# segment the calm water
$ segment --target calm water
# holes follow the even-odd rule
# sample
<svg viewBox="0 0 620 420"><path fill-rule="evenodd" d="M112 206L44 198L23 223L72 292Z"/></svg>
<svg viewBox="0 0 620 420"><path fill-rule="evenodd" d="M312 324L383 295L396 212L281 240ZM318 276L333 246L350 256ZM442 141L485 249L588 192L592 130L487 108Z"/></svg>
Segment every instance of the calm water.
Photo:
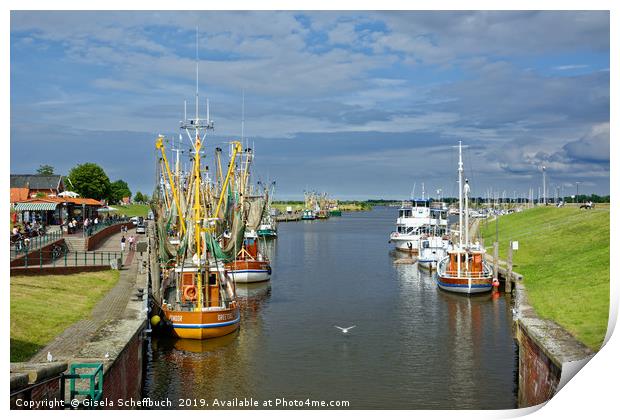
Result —
<svg viewBox="0 0 620 420"><path fill-rule="evenodd" d="M231 399L235 398L315 400L349 400L350 408L405 409L503 409L516 407L515 382L516 350L511 334L510 308L504 296L467 297L439 291L431 275L418 270L417 265L395 265L394 261L403 256L394 253L387 241L397 215L396 208L376 208L370 212L347 214L324 221L313 221L279 224L279 239L268 244L274 272L270 284L242 288L242 323L239 331L223 338L205 342L153 337L149 355L144 395L158 400L168 397L176 404L177 398ZM345 336L333 325L345 326L358 325Z"/></svg>

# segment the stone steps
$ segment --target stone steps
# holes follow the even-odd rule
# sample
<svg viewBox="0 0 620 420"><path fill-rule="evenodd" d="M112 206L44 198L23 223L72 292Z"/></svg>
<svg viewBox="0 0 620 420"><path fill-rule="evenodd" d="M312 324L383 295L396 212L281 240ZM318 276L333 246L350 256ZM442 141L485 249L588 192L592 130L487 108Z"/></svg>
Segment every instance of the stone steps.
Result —
<svg viewBox="0 0 620 420"><path fill-rule="evenodd" d="M86 238L79 236L75 235L77 236L64 236L65 242L67 245L68 249L72 252L76 251L80 252L82 251L86 251Z"/></svg>

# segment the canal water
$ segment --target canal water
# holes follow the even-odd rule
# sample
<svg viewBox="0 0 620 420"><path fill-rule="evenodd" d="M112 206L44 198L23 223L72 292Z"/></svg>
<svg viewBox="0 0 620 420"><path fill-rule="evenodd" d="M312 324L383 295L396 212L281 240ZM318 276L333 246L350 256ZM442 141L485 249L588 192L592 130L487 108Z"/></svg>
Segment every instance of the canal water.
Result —
<svg viewBox="0 0 620 420"><path fill-rule="evenodd" d="M176 407L179 399L204 399L211 409L213 400L254 399L259 401L282 400L348 401L350 409L507 409L516 407L516 347L511 334L511 312L508 298L503 295L461 296L439 290L432 276L413 265L393 264L403 256L395 252L387 241L398 213L396 208L377 207L368 212L350 213L324 220L278 224L278 239L267 243L273 269L271 283L240 288L242 317L240 330L228 336L205 342L153 337L148 351L144 396L158 401L168 397ZM345 335L333 325L344 327L357 325Z"/></svg>

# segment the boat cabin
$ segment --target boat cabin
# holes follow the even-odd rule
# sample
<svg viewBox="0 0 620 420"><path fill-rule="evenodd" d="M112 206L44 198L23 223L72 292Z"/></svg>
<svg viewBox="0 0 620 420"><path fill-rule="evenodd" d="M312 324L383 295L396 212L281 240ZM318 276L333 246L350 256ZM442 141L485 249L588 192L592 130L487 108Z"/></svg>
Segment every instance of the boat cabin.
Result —
<svg viewBox="0 0 620 420"><path fill-rule="evenodd" d="M474 277L479 277L485 275L483 260L483 251L460 251L454 250L448 252L448 257L447 274L453 276L457 276L459 272L459 264L460 266L460 272L461 276Z"/></svg>
<svg viewBox="0 0 620 420"><path fill-rule="evenodd" d="M196 307L198 300L198 280L201 280L203 300L204 300L204 307L221 307L219 273L215 271L207 271L194 268L185 267L185 268L175 270L179 280L180 302L182 307L187 308L192 308Z"/></svg>

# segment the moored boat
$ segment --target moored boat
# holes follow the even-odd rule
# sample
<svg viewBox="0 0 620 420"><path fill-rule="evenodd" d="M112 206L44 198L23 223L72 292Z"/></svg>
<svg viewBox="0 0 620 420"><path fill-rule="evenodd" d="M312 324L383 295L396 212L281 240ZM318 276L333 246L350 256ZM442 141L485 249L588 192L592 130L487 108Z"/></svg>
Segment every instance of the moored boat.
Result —
<svg viewBox="0 0 620 420"><path fill-rule="evenodd" d="M459 243L447 252L447 256L438 263L437 274L437 284L441 289L452 292L470 294L489 292L492 288L492 270L485 260L485 249L478 243L471 244L469 240L468 205L468 200L470 187L467 178L463 187L463 176L462 145L459 141L459 160L458 165L459 181ZM465 203L465 211L463 211L463 194ZM463 213L465 217L463 222Z"/></svg>
<svg viewBox="0 0 620 420"><path fill-rule="evenodd" d="M174 335L181 338L196 339L204 339L218 337L231 333L238 328L240 317L237 300L229 298L235 295L232 284L225 279L226 273L222 271L210 271L192 265L176 268L173 276L180 287L168 288L165 302L162 306L164 320L168 322ZM178 304L171 303L178 299Z"/></svg>
<svg viewBox="0 0 620 420"><path fill-rule="evenodd" d="M262 282L270 280L271 270L269 259L258 250L258 241L246 239L243 248L237 255L234 261L225 264L227 271L235 283L249 283Z"/></svg>
<svg viewBox="0 0 620 420"><path fill-rule="evenodd" d="M314 211L309 209L304 209L301 218L303 220L315 220L316 218Z"/></svg>
<svg viewBox="0 0 620 420"><path fill-rule="evenodd" d="M417 262L419 267L429 270L436 270L438 262L446 256L450 242L446 238L439 236L429 236L427 237L422 237L420 240L419 250Z"/></svg>
<svg viewBox="0 0 620 420"><path fill-rule="evenodd" d="M390 234L389 242L393 244L397 250L413 254L418 254L419 250L419 241L421 237L429 232L429 227L431 224L431 217L430 213L429 200L423 198L418 199L414 199L412 204L403 202L399 211L396 226L397 229Z"/></svg>

